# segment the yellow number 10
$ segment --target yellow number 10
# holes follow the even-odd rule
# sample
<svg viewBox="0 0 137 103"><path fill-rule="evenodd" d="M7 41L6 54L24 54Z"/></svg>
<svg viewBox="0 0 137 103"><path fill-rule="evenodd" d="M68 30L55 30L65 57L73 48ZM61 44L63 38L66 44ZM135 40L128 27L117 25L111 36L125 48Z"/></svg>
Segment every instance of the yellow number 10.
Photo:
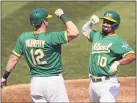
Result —
<svg viewBox="0 0 137 103"><path fill-rule="evenodd" d="M100 56L99 54L97 64L98 65L102 67L105 67L107 63L107 58L103 56Z"/></svg>

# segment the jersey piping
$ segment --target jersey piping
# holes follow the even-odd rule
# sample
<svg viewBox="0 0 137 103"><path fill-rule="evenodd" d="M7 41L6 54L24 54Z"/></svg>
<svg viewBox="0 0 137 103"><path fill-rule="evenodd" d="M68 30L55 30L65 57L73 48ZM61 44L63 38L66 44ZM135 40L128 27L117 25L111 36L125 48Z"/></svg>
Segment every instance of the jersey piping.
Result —
<svg viewBox="0 0 137 103"><path fill-rule="evenodd" d="M134 51L130 51L126 53L122 56L124 57L128 54L135 53Z"/></svg>
<svg viewBox="0 0 137 103"><path fill-rule="evenodd" d="M20 54L13 50L12 53L19 57L22 56Z"/></svg>

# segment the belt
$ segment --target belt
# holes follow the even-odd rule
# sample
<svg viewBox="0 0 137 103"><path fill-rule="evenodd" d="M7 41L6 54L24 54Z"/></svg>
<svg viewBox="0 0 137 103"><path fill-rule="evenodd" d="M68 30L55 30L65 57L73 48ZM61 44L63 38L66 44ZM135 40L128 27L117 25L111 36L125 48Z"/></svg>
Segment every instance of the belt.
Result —
<svg viewBox="0 0 137 103"><path fill-rule="evenodd" d="M57 76L61 75L61 72L57 72L59 73L56 73L56 77Z"/></svg>
<svg viewBox="0 0 137 103"><path fill-rule="evenodd" d="M91 75L88 76L92 79L93 82L100 82L105 80L109 80L111 78L106 76L100 77L95 77Z"/></svg>

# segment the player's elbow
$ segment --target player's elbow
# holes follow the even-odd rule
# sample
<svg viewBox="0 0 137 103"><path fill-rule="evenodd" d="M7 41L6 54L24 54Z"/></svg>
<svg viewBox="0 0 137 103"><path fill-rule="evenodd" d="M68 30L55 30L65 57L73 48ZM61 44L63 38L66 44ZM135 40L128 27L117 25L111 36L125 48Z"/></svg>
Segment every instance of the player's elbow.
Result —
<svg viewBox="0 0 137 103"><path fill-rule="evenodd" d="M82 28L82 30L81 31L83 36L88 37L88 33L89 31Z"/></svg>
<svg viewBox="0 0 137 103"><path fill-rule="evenodd" d="M123 64L128 64L132 62L136 59L136 57L135 53L129 53L131 54L126 54L128 55L124 56L123 60Z"/></svg>
<svg viewBox="0 0 137 103"><path fill-rule="evenodd" d="M68 36L73 37L77 37L79 35L79 31L75 25L72 21L68 21L66 24L66 29L68 33Z"/></svg>
<svg viewBox="0 0 137 103"><path fill-rule="evenodd" d="M130 53L132 54L129 54L126 56L130 62L134 61L136 58L136 57L135 53Z"/></svg>
<svg viewBox="0 0 137 103"><path fill-rule="evenodd" d="M131 55L134 57L132 57L134 61L135 59L136 61L136 54Z"/></svg>
<svg viewBox="0 0 137 103"><path fill-rule="evenodd" d="M68 32L68 42L74 39L79 35L79 31L74 31L76 32L72 31L74 32Z"/></svg>
<svg viewBox="0 0 137 103"><path fill-rule="evenodd" d="M73 37L77 37L79 35L79 31L78 30L75 30L68 32L68 36Z"/></svg>
<svg viewBox="0 0 137 103"><path fill-rule="evenodd" d="M85 36L87 34L86 30L82 28L81 31L83 36Z"/></svg>
<svg viewBox="0 0 137 103"><path fill-rule="evenodd" d="M76 29L73 33L73 34L76 38L79 34L79 31L77 30Z"/></svg>

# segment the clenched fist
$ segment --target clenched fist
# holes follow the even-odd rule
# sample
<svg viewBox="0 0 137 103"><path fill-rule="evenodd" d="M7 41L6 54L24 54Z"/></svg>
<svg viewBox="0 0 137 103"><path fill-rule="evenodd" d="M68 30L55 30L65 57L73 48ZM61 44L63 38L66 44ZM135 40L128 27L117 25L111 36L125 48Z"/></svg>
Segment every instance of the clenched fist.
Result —
<svg viewBox="0 0 137 103"><path fill-rule="evenodd" d="M90 19L90 21L93 23L91 24L96 24L100 21L99 20L98 16L94 15L92 15Z"/></svg>
<svg viewBox="0 0 137 103"><path fill-rule="evenodd" d="M113 72L117 72L118 65L120 65L120 62L119 61L115 61L110 67L110 71L108 71L112 73Z"/></svg>
<svg viewBox="0 0 137 103"><path fill-rule="evenodd" d="M4 88L2 87L7 85L7 79L2 78L1 81L1 88Z"/></svg>
<svg viewBox="0 0 137 103"><path fill-rule="evenodd" d="M64 14L63 10L59 8L60 9L58 9L54 12L57 17L59 17L63 14Z"/></svg>

